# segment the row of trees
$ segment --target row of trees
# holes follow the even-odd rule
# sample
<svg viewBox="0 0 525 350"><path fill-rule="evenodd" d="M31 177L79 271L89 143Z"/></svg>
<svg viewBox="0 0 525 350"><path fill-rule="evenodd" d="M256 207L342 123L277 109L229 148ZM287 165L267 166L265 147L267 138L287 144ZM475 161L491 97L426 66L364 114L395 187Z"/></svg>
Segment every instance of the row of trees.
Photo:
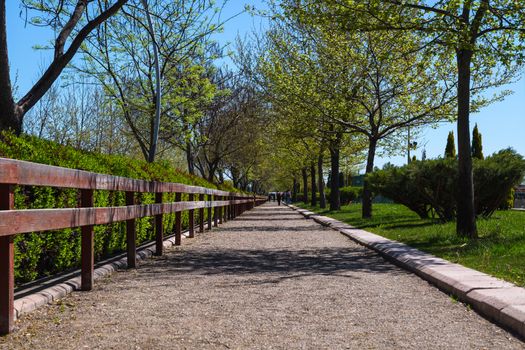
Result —
<svg viewBox="0 0 525 350"><path fill-rule="evenodd" d="M310 187L313 202L318 191L322 207L326 205L324 180L328 172L330 180L330 209L339 209L339 174L352 172L358 164L365 162L367 174L373 172L376 155L398 153L412 147L411 139L420 128L446 120L457 120L458 158L457 230L460 235L476 237L469 114L505 95L488 98L482 93L487 89L507 83L521 70L525 57L525 5L509 0L450 1L346 0L291 0L269 1L268 30L251 43L238 43L237 71L217 67L217 60L223 56L223 49L212 40L212 34L221 28L220 9L222 5L210 0L97 0L93 1L23 0L22 5L32 25L50 27L56 34L52 44L53 58L33 87L19 99L15 99L9 73L5 19L5 0L0 0L0 107L5 113L0 116L0 128L20 133L25 125L27 131L79 147L117 153L139 154L150 162L157 156L182 158L190 173L197 173L212 181L221 182L230 178L236 187L260 190L282 187L296 191L301 180L305 198ZM372 216L372 193L366 178L363 193L363 218ZM57 89L55 83L64 71L69 89Z"/></svg>
<svg viewBox="0 0 525 350"><path fill-rule="evenodd" d="M251 50L256 60L250 60L253 79L260 85L271 105L276 132L275 143L281 145L274 154L277 165L281 159L295 180L302 174L305 190L307 171L311 172L311 189L322 192L324 155L330 154L331 194L330 209L338 209L337 181L341 160L349 167L366 157L366 174L373 172L377 151L388 153L406 149L406 131L415 133L419 128L446 120L457 120L458 154L457 233L476 238L469 113L502 98L506 93L488 98L482 93L487 89L505 84L518 74L524 63L525 6L515 1L425 1L369 0L357 2L346 0L285 0L272 3L270 28L266 36L258 39L259 45ZM365 178L363 194L363 218L372 216L371 191ZM320 172L315 183L315 164Z"/></svg>
<svg viewBox="0 0 525 350"><path fill-rule="evenodd" d="M241 189L253 189L262 185L251 176L261 154L259 145L264 125L264 109L257 89L238 72L216 65L224 56L224 49L213 40L213 34L220 31L225 20L221 19L221 9L227 1L218 2L211 0L160 0L150 1L136 0L104 1L23 0L20 6L30 25L51 29L57 36L47 49L53 50L53 57L33 87L20 98L16 98L9 73L5 19L5 0L0 2L0 108L4 111L0 118L0 129L28 133L86 150L143 157L146 161L153 162L157 156L174 160L181 166L187 166L188 172L220 183L229 179Z"/></svg>
<svg viewBox="0 0 525 350"><path fill-rule="evenodd" d="M472 158L476 158L482 160L484 159L482 143L482 136L478 129L477 123L473 129L472 136L472 143L471 148ZM454 135L453 131L450 131L447 137L447 141L444 154L444 158L457 158L455 143Z"/></svg>

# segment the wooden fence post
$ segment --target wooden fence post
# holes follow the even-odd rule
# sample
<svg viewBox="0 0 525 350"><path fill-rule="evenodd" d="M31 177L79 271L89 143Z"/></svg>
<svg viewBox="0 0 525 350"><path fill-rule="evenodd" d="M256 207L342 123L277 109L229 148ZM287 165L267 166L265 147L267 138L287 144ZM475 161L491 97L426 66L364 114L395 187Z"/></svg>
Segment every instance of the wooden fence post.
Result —
<svg viewBox="0 0 525 350"><path fill-rule="evenodd" d="M192 209L190 210L189 211L189 238L194 238L194 210ZM194 201L194 194L192 193L190 194L189 195L189 201Z"/></svg>
<svg viewBox="0 0 525 350"><path fill-rule="evenodd" d="M204 232L204 208L199 208L199 232L202 233ZM205 197L204 194L199 194L199 201L203 202Z"/></svg>
<svg viewBox="0 0 525 350"><path fill-rule="evenodd" d="M213 226L215 227L219 226L218 225L219 207L215 206L213 212ZM220 196L215 195L214 198L214 200L220 200Z"/></svg>
<svg viewBox="0 0 525 350"><path fill-rule="evenodd" d="M136 268L136 224L135 219L126 220L126 228L127 250L127 264L128 268ZM135 192L126 192L126 205L128 206L135 205Z"/></svg>
<svg viewBox="0 0 525 350"><path fill-rule="evenodd" d="M163 254L163 236L164 232L163 221L163 214L158 214L160 215L155 215L155 240L156 242L155 247L156 245L155 254L157 256L162 256ZM159 204L163 203L163 194L162 192L159 192L155 193L155 203L159 203Z"/></svg>
<svg viewBox="0 0 525 350"><path fill-rule="evenodd" d="M93 225L81 227L81 291L89 291L93 289L94 273L94 232ZM93 207L94 203L93 199L94 191L90 189L84 189L80 191L81 197L81 207Z"/></svg>
<svg viewBox="0 0 525 350"><path fill-rule="evenodd" d="M236 213L236 204L232 203L231 206L231 218L232 220L235 219ZM235 196L231 196L231 200L234 201L236 200Z"/></svg>
<svg viewBox="0 0 525 350"><path fill-rule="evenodd" d="M4 335L10 333L14 327L14 235L0 237L0 335ZM9 184L0 184L0 210L10 210L14 209L14 186Z"/></svg>
<svg viewBox="0 0 525 350"><path fill-rule="evenodd" d="M208 216L207 220L208 224L208 230L211 230L212 228L212 206L208 207ZM208 200L210 203L211 206L211 201L213 200L213 196L212 195L208 195Z"/></svg>
<svg viewBox="0 0 525 350"><path fill-rule="evenodd" d="M182 226L182 222L181 218L182 212L178 210L175 214L175 245L181 245ZM175 202L180 202L181 200L181 193L179 192L175 194Z"/></svg>
<svg viewBox="0 0 525 350"><path fill-rule="evenodd" d="M218 207L218 224L222 224L223 222L223 207L222 205ZM218 196L219 200L221 201L223 200L223 196Z"/></svg>
<svg viewBox="0 0 525 350"><path fill-rule="evenodd" d="M227 217L228 205L224 205L223 207L222 216L222 220L225 224L226 223L228 219ZM223 199L225 201L229 200L228 199L228 196L224 196Z"/></svg>

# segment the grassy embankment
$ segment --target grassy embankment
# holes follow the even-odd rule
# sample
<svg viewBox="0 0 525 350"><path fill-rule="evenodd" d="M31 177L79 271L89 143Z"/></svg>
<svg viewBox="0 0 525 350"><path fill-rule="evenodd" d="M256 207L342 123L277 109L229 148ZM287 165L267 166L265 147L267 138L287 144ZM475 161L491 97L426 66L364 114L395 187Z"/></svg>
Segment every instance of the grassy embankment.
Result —
<svg viewBox="0 0 525 350"><path fill-rule="evenodd" d="M361 219L361 204L344 205L340 211L332 212L300 203L299 206L339 220L351 225L388 238L403 242L413 247L445 259L486 273L506 280L525 288L525 212L513 211L498 211L490 219L481 219L477 220L480 238L471 240L456 236L455 231L455 222L441 223L429 219L423 220L404 206L397 204L373 204L373 219Z"/></svg>
<svg viewBox="0 0 525 350"><path fill-rule="evenodd" d="M187 174L173 167L167 161L160 161L150 164L145 161L118 156L86 152L30 136L17 137L8 133L0 133L0 157L11 158L39 163L139 179L181 183L212 188L218 187L201 178ZM15 280L17 284L24 283L40 277L51 275L80 266L80 228L35 233L22 234L15 236ZM15 190L15 209L66 208L77 207L79 199L79 191L74 189L61 189L45 187L17 186ZM95 258L98 261L126 250L126 238L125 222L95 226ZM125 193L121 191L107 191L97 190L94 194L95 207L120 206L125 205ZM151 241L154 237L152 217L136 219L137 243ZM164 218L165 232L168 234L174 231L175 214L166 214ZM147 204L155 203L154 193L141 193L136 195L140 203ZM182 227L188 226L188 212L182 212ZM164 194L164 202L175 201L174 194ZM233 187L224 184L221 189L233 191ZM183 195L181 200L187 200L189 196ZM203 215L207 216L207 210Z"/></svg>

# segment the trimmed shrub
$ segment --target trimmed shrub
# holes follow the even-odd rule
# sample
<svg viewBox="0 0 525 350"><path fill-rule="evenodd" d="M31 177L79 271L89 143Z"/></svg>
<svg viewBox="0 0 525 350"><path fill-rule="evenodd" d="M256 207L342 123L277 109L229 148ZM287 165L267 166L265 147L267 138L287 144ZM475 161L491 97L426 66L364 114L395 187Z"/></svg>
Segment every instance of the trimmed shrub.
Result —
<svg viewBox="0 0 525 350"><path fill-rule="evenodd" d="M506 201L508 200L509 194L513 188L520 182L524 174L525 162L522 156L510 149L506 149L492 155L483 160L474 160L474 167L475 205L477 214L488 217Z"/></svg>
<svg viewBox="0 0 525 350"><path fill-rule="evenodd" d="M392 167L369 174L368 179L374 192L381 194L392 199L396 202L404 205L418 214L421 218L428 217L429 213L436 216L442 221L448 221L456 219L457 173L457 159L447 158L414 162L402 167ZM522 156L510 149L506 149L494 154L484 160L474 159L473 168L473 173L475 192L475 207L477 216L488 217L506 201L512 188L521 181L525 172L525 162Z"/></svg>
<svg viewBox="0 0 525 350"><path fill-rule="evenodd" d="M414 181L415 175L415 170L417 167L418 162L411 162L408 166L402 167L391 166L383 170L377 171L367 175L371 188L374 194L379 194L392 199L396 202L404 205L416 213L422 218L426 218L429 216L430 206L424 198L423 194L417 190L417 185Z"/></svg>
<svg viewBox="0 0 525 350"><path fill-rule="evenodd" d="M340 188L340 196L341 204L343 205L347 205L361 197L362 193L362 187L359 187L348 186Z"/></svg>

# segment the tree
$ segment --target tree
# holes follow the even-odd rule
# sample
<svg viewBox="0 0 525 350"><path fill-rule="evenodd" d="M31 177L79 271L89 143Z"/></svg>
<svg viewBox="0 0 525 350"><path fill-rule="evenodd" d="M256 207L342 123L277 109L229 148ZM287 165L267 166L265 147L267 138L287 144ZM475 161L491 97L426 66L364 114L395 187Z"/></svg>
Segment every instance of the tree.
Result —
<svg viewBox="0 0 525 350"><path fill-rule="evenodd" d="M471 110L479 108L492 101L482 98L476 101L474 97L488 87L499 86L509 82L523 64L525 57L525 2L510 0L481 0L477 1L435 0L426 1L406 0L369 0L358 2L347 0L332 0L327 2L314 0L290 1L292 10L300 12L303 17L316 17L322 21L335 20L350 31L404 31L418 33L425 38L424 46L441 58L443 62L450 61L456 63L457 105L458 160L458 215L456 230L459 235L473 238L478 237L475 216L469 119Z"/></svg>
<svg viewBox="0 0 525 350"><path fill-rule="evenodd" d="M279 78L284 81L303 79L296 90L302 103L314 105L309 120L325 118L325 125L333 124L345 134L354 134L367 141L368 155L366 162L366 174L373 171L376 154L380 151L397 151L402 138L401 131L408 127L416 128L450 118L455 101L454 85L440 83L450 75L450 67L421 50L422 40L417 34L406 32L361 32L349 30L331 16L322 17L331 2L289 0L282 2L283 12L275 15L283 24L277 25L277 29L288 28L288 34L282 35L283 30L279 31L283 49L271 47L270 52L282 52L272 62L272 66L291 61L296 63L284 73L289 74L292 78L283 79L283 73L279 72ZM372 194L365 180L362 216L366 218L372 216ZM283 83L285 94L296 91ZM332 136L338 135L334 129Z"/></svg>
<svg viewBox="0 0 525 350"><path fill-rule="evenodd" d="M92 82L82 80L78 82L71 82L61 89L54 84L50 89L28 113L24 119L24 132L59 143L87 151L109 154L132 155L137 153L133 142L128 136L128 128L118 115L118 110L111 100L106 97L100 87Z"/></svg>
<svg viewBox="0 0 525 350"><path fill-rule="evenodd" d="M95 1L77 0L79 1L23 0L22 5L29 11L33 11L37 14L30 19L30 23L39 26L46 26L52 28L57 35L53 45L54 56L51 62L37 81L21 99L15 102L11 83L7 46L6 13L5 0L0 0L0 109L3 113L0 117L0 130L10 129L19 135L22 131L23 119L26 114L44 95L58 78L91 33L95 29L120 10L127 0L118 0L113 3L101 0Z"/></svg>
<svg viewBox="0 0 525 350"><path fill-rule="evenodd" d="M472 148L471 146L472 152L472 157L475 158L483 160L484 158L482 147L482 137L481 133L479 133L477 124L475 124L475 126L473 130L472 143Z"/></svg>
<svg viewBox="0 0 525 350"><path fill-rule="evenodd" d="M456 158L456 151L454 135L453 131L450 131L448 134L446 146L444 155L446 159L447 158Z"/></svg>
<svg viewBox="0 0 525 350"><path fill-rule="evenodd" d="M186 113L196 105L186 106L181 101L188 101L186 95L196 95L200 91L208 97L210 90L207 84L209 69L213 60L217 55L217 51L211 49L210 34L218 30L216 4L211 0L180 0L174 1L162 0L150 1L145 12L142 0L130 0L131 3L123 8L122 14L113 18L97 30L82 48L84 56L82 63L76 65L76 70L95 77L104 88L107 94L117 101L123 118L129 126L146 160L153 161L157 150L161 152L162 148L157 146L157 134L165 147L170 147L166 139L176 133L169 128L177 127L193 118ZM160 101L160 84L163 88L163 96L162 107ZM183 126L177 129L184 130L184 136L188 135L187 127ZM151 53L151 46L156 49ZM157 112L161 112L159 120Z"/></svg>

